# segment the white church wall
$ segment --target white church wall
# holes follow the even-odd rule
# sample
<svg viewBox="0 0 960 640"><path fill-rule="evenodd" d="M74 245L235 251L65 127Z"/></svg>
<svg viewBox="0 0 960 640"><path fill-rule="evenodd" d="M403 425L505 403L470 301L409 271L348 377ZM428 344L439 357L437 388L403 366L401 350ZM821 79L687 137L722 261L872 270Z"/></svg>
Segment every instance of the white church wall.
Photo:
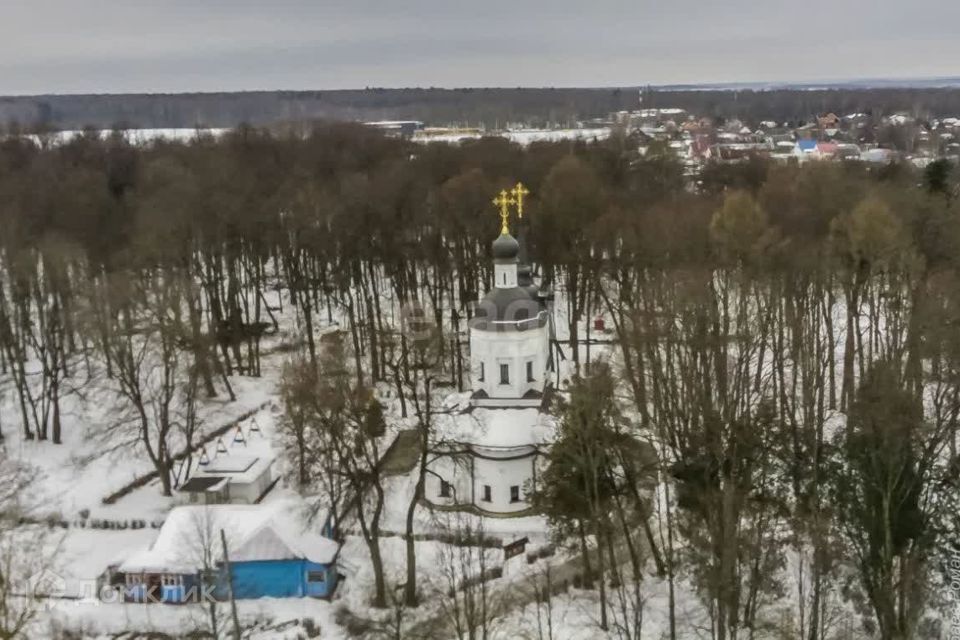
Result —
<svg viewBox="0 0 960 640"><path fill-rule="evenodd" d="M518 277L517 264L495 264L494 268L495 286L501 288L512 288L517 286Z"/></svg>
<svg viewBox="0 0 960 640"><path fill-rule="evenodd" d="M472 489L470 460L464 457L441 456L429 463L424 490L427 500L435 504L441 505L470 504L472 496ZM442 481L449 483L449 495L445 497L441 495Z"/></svg>
<svg viewBox="0 0 960 640"><path fill-rule="evenodd" d="M494 460L483 458L475 458L475 496L475 503L479 508L489 511L501 513L510 513L524 510L529 507L526 492L533 478L533 457L509 460ZM519 492L519 500L514 503L511 499L511 487L517 487ZM490 486L490 501L485 500L484 486Z"/></svg>
<svg viewBox="0 0 960 640"><path fill-rule="evenodd" d="M529 508L528 491L533 487L535 456L502 460L471 456L441 456L429 462L425 488L425 497L430 503L448 506L474 504L481 509L492 512L505 514L519 512ZM449 483L448 496L441 495L443 481ZM511 487L516 487L519 495L517 501L512 500ZM489 495L490 499L486 500L485 485L490 487Z"/></svg>
<svg viewBox="0 0 960 640"><path fill-rule="evenodd" d="M491 398L519 398L531 389L542 391L547 377L546 369L549 353L549 341L548 326L521 331L490 331L472 330L470 339L471 351L472 387L476 390L483 389ZM509 384L501 384L501 371L500 366L506 364L509 368ZM532 362L533 380L528 382L527 369L527 362Z"/></svg>

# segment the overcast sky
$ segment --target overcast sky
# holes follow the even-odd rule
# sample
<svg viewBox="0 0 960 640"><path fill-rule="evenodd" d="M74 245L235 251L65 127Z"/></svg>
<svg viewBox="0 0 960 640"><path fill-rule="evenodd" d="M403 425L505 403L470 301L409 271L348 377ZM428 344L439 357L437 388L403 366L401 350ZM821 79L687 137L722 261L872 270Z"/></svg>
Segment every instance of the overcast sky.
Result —
<svg viewBox="0 0 960 640"><path fill-rule="evenodd" d="M485 0L317 0L298 2L282 0L0 0L0 94L103 92L149 92L433 86L598 86L746 81L814 81L834 79L947 76L960 74L960 0Z"/></svg>

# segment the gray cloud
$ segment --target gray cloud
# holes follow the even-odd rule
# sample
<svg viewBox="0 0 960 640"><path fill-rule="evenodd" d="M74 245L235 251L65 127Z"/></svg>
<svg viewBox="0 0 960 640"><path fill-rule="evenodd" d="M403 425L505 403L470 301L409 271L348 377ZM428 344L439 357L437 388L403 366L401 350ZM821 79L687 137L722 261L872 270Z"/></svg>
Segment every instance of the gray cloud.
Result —
<svg viewBox="0 0 960 640"><path fill-rule="evenodd" d="M574 1L474 0L339 1L115 0L15 0L0 7L0 94L69 92L188 91L428 86L596 86L737 81L817 80L860 77L940 76L958 74L954 61L960 58L960 4L954 0L916 0L898 3L861 0L768 0Z"/></svg>

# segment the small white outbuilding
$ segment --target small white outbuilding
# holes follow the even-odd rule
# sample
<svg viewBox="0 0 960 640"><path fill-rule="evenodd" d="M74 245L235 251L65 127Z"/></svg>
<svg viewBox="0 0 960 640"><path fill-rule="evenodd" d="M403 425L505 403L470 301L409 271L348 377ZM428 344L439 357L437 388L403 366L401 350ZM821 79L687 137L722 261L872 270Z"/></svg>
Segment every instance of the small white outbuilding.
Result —
<svg viewBox="0 0 960 640"><path fill-rule="evenodd" d="M273 471L274 455L268 452L219 456L205 465L199 465L192 476L180 488L180 493L187 497L187 502L193 504L252 504L257 502L267 493L274 483Z"/></svg>

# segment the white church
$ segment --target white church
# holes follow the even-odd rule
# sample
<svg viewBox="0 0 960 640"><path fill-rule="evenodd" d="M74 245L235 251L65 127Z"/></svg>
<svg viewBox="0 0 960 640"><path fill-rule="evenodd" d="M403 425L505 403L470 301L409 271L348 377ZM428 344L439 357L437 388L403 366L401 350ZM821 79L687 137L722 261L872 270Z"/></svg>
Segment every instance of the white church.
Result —
<svg viewBox="0 0 960 640"><path fill-rule="evenodd" d="M543 451L553 438L554 420L546 411L552 389L550 379L554 366L552 354L552 296L539 290L532 277L530 266L521 262L521 245L508 231L509 205L516 204L521 215L525 191L519 183L513 191L514 199L504 190L494 202L500 209L502 221L501 235L493 242L494 286L476 306L469 328L472 393L438 423L439 442L433 447L424 497L434 505L471 507L481 513L500 514L522 514L530 509L529 495L536 484Z"/></svg>

